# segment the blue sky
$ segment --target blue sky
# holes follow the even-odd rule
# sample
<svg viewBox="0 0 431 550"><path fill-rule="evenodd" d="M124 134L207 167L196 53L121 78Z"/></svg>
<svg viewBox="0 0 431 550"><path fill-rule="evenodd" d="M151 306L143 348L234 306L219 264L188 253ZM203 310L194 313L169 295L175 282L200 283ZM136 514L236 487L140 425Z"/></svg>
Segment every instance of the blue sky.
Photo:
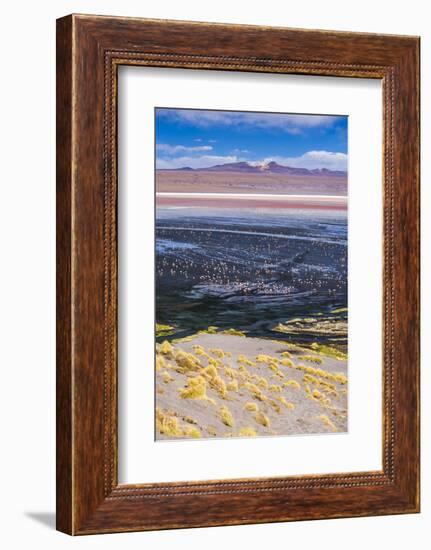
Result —
<svg viewBox="0 0 431 550"><path fill-rule="evenodd" d="M334 170L347 170L347 116L285 114L252 112L157 108L155 117L156 129L156 168L180 168L186 166L201 168L231 162L246 161L259 164L274 160L280 164L311 169L316 168L326 168Z"/></svg>

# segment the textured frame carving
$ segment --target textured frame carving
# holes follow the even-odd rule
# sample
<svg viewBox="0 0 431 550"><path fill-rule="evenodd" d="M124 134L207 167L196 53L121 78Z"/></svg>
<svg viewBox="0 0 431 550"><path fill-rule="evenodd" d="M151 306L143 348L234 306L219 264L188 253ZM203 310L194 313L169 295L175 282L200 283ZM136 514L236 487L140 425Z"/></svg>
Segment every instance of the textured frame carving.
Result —
<svg viewBox="0 0 431 550"><path fill-rule="evenodd" d="M351 487L363 484L381 485L393 482L393 456L394 424L392 383L393 379L393 358L392 354L393 330L393 237L393 167L393 72L380 66L331 64L316 61L305 63L279 59L274 63L267 59L212 57L124 51L109 52L105 53L105 103L104 116L106 163L111 168L105 170L105 203L104 246L106 261L105 266L105 333L106 337L105 386L105 490L110 499L132 494L134 498L151 498L169 493L175 486L175 495L180 488L186 494L199 494L201 490L208 489L213 494L246 492L248 486L260 487L258 491L269 491L282 487L289 489L315 487ZM118 68L122 65L224 70L256 71L268 73L299 74L320 74L330 68L331 75L376 78L383 79L384 131L388 145L384 158L385 170L383 180L384 195L388 197L384 225L384 255L383 278L387 285L384 311L383 336L385 353L383 364L384 391L383 472L366 472L359 474L340 474L329 476L290 476L284 479L210 481L183 485L166 483L166 488L147 486L119 488L115 469L116 463L117 443L111 427L117 425L116 410L109 401L116 398L114 391L117 370L116 337L116 294L117 254L116 231L117 161L116 118L117 112Z"/></svg>

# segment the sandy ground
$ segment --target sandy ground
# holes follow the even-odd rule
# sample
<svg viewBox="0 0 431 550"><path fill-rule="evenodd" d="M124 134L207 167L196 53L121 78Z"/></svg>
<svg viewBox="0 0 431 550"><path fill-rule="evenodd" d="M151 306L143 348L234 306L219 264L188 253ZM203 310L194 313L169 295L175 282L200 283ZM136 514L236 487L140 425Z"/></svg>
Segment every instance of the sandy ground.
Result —
<svg viewBox="0 0 431 550"><path fill-rule="evenodd" d="M264 339L222 334L198 334L190 339L173 344L157 344L156 393L156 439L167 439L193 437L267 436L343 432L347 431L347 361L277 341ZM198 391L189 390L194 383Z"/></svg>
<svg viewBox="0 0 431 550"><path fill-rule="evenodd" d="M171 171L156 170L156 189L158 193L164 192L201 193L259 193L302 194L347 195L347 181L346 177L292 175L268 173L257 174L228 172L200 172L175 170Z"/></svg>

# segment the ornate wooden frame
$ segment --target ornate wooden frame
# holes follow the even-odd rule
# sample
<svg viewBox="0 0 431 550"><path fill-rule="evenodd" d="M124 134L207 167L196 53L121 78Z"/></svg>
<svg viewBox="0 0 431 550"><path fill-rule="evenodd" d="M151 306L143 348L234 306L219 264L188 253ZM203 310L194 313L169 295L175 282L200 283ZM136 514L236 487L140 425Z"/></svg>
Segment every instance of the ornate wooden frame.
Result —
<svg viewBox="0 0 431 550"><path fill-rule="evenodd" d="M57 21L57 471L57 529L70 534L79 534L357 516L419 512L419 38L413 37L107 17L71 15ZM117 337L116 146L116 99L118 65L148 66L373 78L382 80L384 108L384 195L383 338L384 354L382 471L288 477L132 485L117 484Z"/></svg>

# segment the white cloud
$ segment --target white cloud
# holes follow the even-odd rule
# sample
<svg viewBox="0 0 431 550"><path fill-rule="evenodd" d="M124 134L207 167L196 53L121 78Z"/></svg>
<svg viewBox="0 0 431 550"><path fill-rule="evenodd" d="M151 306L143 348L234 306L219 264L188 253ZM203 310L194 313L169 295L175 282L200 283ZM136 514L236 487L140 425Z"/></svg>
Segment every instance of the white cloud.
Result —
<svg viewBox="0 0 431 550"><path fill-rule="evenodd" d="M332 170L337 170L346 171L347 167L348 155L340 152L316 151L309 151L298 157L283 157L277 156L264 159L263 163L274 161L282 165L300 168L314 169L315 168L326 168Z"/></svg>
<svg viewBox="0 0 431 550"><path fill-rule="evenodd" d="M242 153L244 154L248 154L252 151L250 151L246 149L242 149L236 148L231 151L234 154Z"/></svg>
<svg viewBox="0 0 431 550"><path fill-rule="evenodd" d="M321 168L326 168L330 170L334 170L347 171L347 154L339 152L317 151L310 151L298 157L284 157L278 156L270 157L257 161L247 161L252 165L259 165L274 161L281 165L293 167L312 169ZM200 156L184 156L172 158L157 158L156 164L158 169L169 168L180 168L184 167L199 168L209 167L213 165L237 162L247 160L237 155L220 156L216 155L202 155Z"/></svg>
<svg viewBox="0 0 431 550"><path fill-rule="evenodd" d="M219 164L223 164L237 162L241 159L236 156L203 155L196 157L185 156L173 158L157 158L156 163L156 169L167 169L188 167L195 168L203 168L213 166Z"/></svg>
<svg viewBox="0 0 431 550"><path fill-rule="evenodd" d="M277 130L293 134L300 134L303 129L310 128L324 128L332 126L340 117L329 115L315 115L239 112L178 109L157 109L157 116L185 124L190 124L197 127L207 128L212 126L249 127Z"/></svg>
<svg viewBox="0 0 431 550"><path fill-rule="evenodd" d="M161 152L168 155L174 155L178 153L186 153L208 151L212 151L213 147L208 145L198 146L194 146L190 147L182 145L175 145L165 144L161 143L156 145L156 149Z"/></svg>

